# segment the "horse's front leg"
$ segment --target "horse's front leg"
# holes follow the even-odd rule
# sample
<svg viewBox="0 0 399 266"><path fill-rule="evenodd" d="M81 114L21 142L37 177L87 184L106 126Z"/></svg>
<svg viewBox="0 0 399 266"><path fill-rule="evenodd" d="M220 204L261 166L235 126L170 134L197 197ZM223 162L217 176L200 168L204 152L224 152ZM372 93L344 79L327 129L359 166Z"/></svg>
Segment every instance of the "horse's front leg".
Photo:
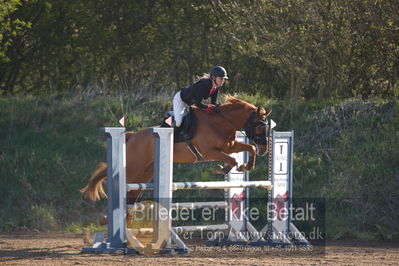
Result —
<svg viewBox="0 0 399 266"><path fill-rule="evenodd" d="M249 152L249 159L247 163L245 164L240 165L237 169L237 170L242 172L244 171L248 171L254 168L256 159L256 150L255 146L238 142L234 142L233 146L231 146L228 152L231 153L245 152L245 151Z"/></svg>
<svg viewBox="0 0 399 266"><path fill-rule="evenodd" d="M219 150L212 150L208 152L203 154L204 155L204 159L208 160L221 161L225 162L227 165L223 167L223 166L218 165L215 169L215 173L217 174L221 174L225 175L229 173L229 172L233 167L237 166L237 162L234 158Z"/></svg>

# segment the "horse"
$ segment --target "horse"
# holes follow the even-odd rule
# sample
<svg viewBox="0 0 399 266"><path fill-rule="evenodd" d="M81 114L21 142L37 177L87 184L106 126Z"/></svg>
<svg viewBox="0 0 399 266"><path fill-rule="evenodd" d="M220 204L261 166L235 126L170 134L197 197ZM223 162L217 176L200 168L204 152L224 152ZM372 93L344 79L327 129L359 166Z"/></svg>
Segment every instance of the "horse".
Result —
<svg viewBox="0 0 399 266"><path fill-rule="evenodd" d="M197 129L191 141L198 151L204 160L225 162L225 166L217 165L215 168L215 173L220 174L227 174L232 168L237 166L236 160L228 154L242 152L249 152L249 161L237 167L237 171L249 171L254 168L257 154L261 156L265 155L268 151L268 141L267 132L269 128L266 118L271 114L271 109L266 110L229 95L225 95L226 102L220 105L215 112L208 113L198 108L194 107L194 114L197 119ZM126 132L126 183L148 183L153 175L154 153L154 138L152 133L147 128L136 132ZM81 189L82 193L93 201L98 200L103 197L107 197L102 184L106 177L107 171L107 164L101 162L90 178L88 185ZM190 150L185 142L174 143L173 150L173 162L180 163L193 163L197 161L197 156ZM256 145L246 144L236 141L236 131L245 127L246 136ZM127 195L127 202L133 205L144 191L130 191Z"/></svg>

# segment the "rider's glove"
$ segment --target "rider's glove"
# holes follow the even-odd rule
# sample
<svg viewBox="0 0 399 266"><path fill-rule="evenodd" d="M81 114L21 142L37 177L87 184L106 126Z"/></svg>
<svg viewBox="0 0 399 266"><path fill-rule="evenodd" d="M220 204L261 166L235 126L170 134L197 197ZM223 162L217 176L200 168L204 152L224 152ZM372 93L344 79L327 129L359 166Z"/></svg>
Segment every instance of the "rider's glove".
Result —
<svg viewBox="0 0 399 266"><path fill-rule="evenodd" d="M214 112L215 114L218 110L220 105L218 104L212 105L214 104L209 104L207 108L203 109L202 110L208 113Z"/></svg>
<svg viewBox="0 0 399 266"><path fill-rule="evenodd" d="M213 105L211 110L213 110L211 111L215 113L218 112L220 106L217 102L215 105Z"/></svg>
<svg viewBox="0 0 399 266"><path fill-rule="evenodd" d="M209 104L208 103L208 107L203 109L202 110L208 113L212 112L213 106L215 105Z"/></svg>

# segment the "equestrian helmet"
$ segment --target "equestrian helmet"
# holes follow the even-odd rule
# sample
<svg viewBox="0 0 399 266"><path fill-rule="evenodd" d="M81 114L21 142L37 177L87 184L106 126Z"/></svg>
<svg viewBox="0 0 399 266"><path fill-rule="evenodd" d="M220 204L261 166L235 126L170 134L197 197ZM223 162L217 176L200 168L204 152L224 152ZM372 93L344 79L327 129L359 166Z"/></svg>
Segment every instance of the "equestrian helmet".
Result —
<svg viewBox="0 0 399 266"><path fill-rule="evenodd" d="M227 74L227 72L224 67L220 66L217 66L213 67L210 71L210 76L214 76L219 77L226 79L228 79Z"/></svg>

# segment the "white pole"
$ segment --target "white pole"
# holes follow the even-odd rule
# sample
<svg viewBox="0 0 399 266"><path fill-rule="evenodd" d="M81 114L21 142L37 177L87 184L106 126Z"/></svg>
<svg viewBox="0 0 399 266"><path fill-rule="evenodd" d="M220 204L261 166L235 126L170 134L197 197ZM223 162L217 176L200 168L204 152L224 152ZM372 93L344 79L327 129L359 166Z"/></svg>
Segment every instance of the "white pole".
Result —
<svg viewBox="0 0 399 266"><path fill-rule="evenodd" d="M172 186L173 190L196 189L220 189L237 188L256 187L260 187L268 189L272 189L272 185L270 181L254 181L232 182L219 181L215 182L181 182L173 183ZM149 190L154 188L154 185L150 183L138 183L134 184L127 184L127 191L140 190Z"/></svg>

